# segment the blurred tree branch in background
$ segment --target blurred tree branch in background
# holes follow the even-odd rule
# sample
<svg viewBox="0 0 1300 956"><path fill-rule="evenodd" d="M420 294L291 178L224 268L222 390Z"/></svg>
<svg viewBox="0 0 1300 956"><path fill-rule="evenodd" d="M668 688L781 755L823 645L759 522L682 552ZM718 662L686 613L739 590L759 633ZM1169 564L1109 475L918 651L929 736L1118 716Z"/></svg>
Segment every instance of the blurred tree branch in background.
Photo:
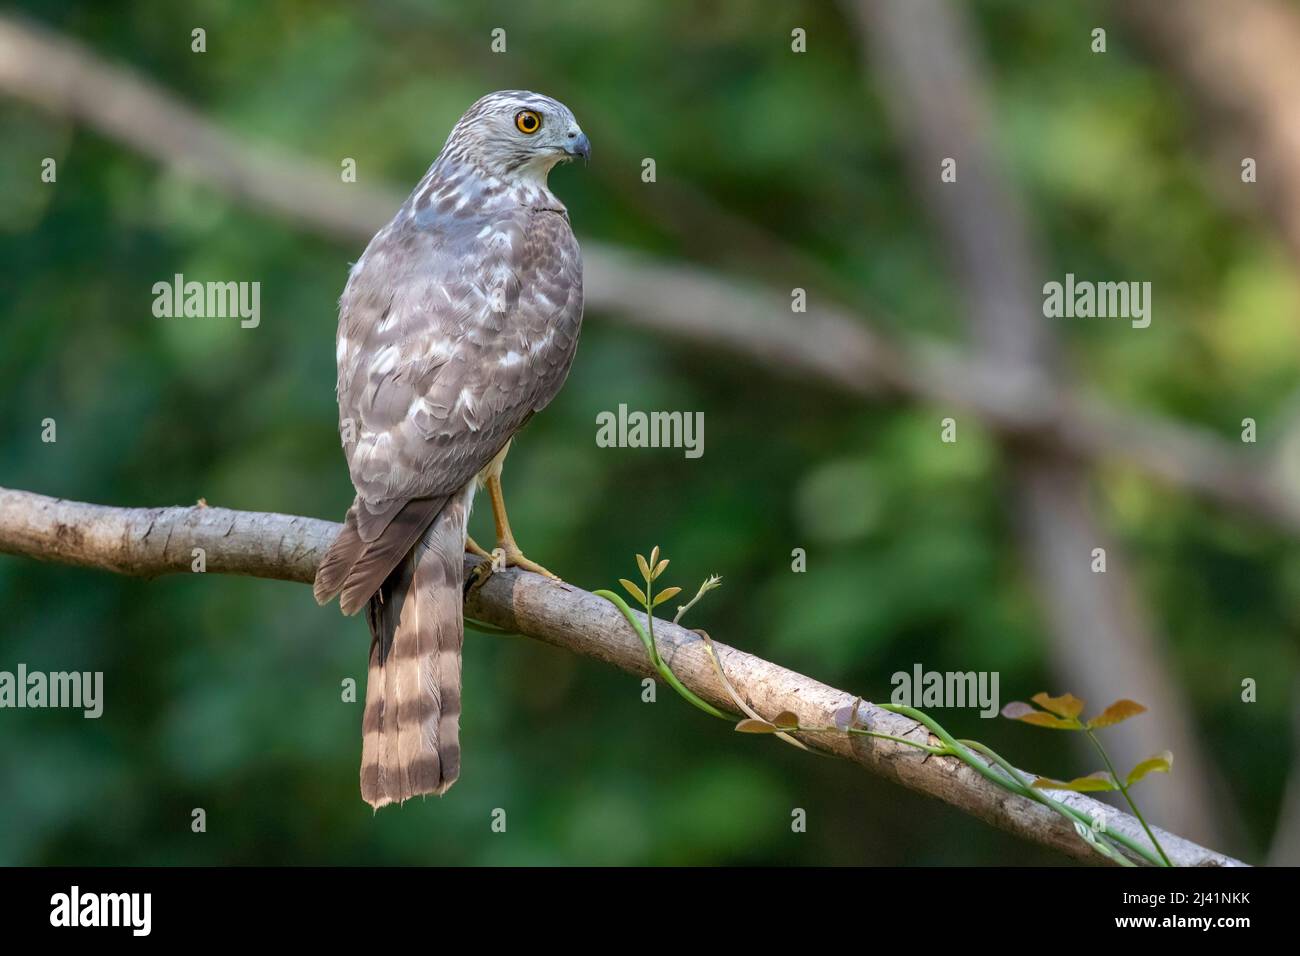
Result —
<svg viewBox="0 0 1300 956"><path fill-rule="evenodd" d="M987 72L971 41L971 27L960 6L936 0L859 0L855 12L865 59L878 78L906 154L905 163L947 249L976 352L1011 380L1069 382L1052 324L1043 321L1039 290L1046 274L1019 197L1003 173L987 133L994 127L987 101ZM1114 744L1122 762L1132 764L1167 745L1188 771L1181 786L1156 793L1157 815L1178 830L1210 842L1221 842L1231 813L1225 790L1203 751L1183 694L1172 678L1164 643L1126 566L1120 543L1107 533L1095 511L1087 465L1055 451L1021 444L1007 446L1013 490L1010 503L1028 571L1036 585L1047 621L1048 651L1059 681L1079 687L1082 697L1095 699L1121 694L1152 703L1153 718ZM957 164L957 186L940 181L942 162L951 156ZM1107 574L1095 574L1090 566L1094 547L1106 550Z"/></svg>
<svg viewBox="0 0 1300 956"><path fill-rule="evenodd" d="M1259 211L1272 221L1295 259L1300 261L1300 81L1300 10L1275 0L1241 0L1228 6L1211 0L1183 0L1175 5L1154 0L1130 0L1115 6L1141 40L1183 80L1190 93L1206 108L1214 123L1205 132L1218 164L1230 173L1215 183L1236 182L1244 159L1255 159L1258 167ZM1276 865L1300 864L1300 765L1294 764L1281 808L1269 863ZM1219 186L1218 191L1228 203L1239 204L1243 193ZM1293 750L1300 737L1300 721L1293 721Z"/></svg>
<svg viewBox="0 0 1300 956"><path fill-rule="evenodd" d="M340 525L312 518L210 507L118 508L56 499L0 487L0 552L143 577L194 572L195 549L201 549L205 571L310 583L321 558ZM906 745L877 737L818 732L799 735L815 750L852 761L872 773L943 802L1014 835L1092 864L1101 860L1068 822L1043 805L999 788L955 758L932 756ZM640 677L657 677L640 641L612 603L565 583L511 569L495 573L466 599L468 617L607 663ZM834 727L836 711L856 705L857 697L716 641L712 642L731 687L757 712L771 716L788 710L809 726ZM732 696L717 674L698 633L658 619L654 630L661 655L685 686L716 706L731 707ZM1238 866L1240 862L1158 828L1154 830L1174 866ZM1056 799L1094 818L1105 819L1107 829L1146 842L1138 820L1079 793L1055 793ZM929 734L914 720L862 703L863 723L875 731L926 742ZM480 560L467 553L467 570Z"/></svg>
<svg viewBox="0 0 1300 956"><path fill-rule="evenodd" d="M1182 0L1173 4L1159 0L1126 0L1115 7L1146 43L1183 78L1191 93L1206 106L1217 124L1211 131L1219 159L1232 174L1229 181L1238 181L1241 161L1250 156L1258 162L1259 210L1272 218L1296 258L1300 260L1300 78L1300 10L1275 0L1237 0L1230 4L1208 0Z"/></svg>
<svg viewBox="0 0 1300 956"><path fill-rule="evenodd" d="M769 373L868 402L916 400L990 429L1006 456L1026 564L1051 627L1053 664L1087 696L1104 696L1121 685L1153 706L1146 730L1156 746L1125 738L1135 751L1172 746L1188 775L1155 816L1203 842L1225 845L1215 826L1237 835L1232 813L1207 809L1218 781L1199 758L1181 696L1158 652L1162 643L1090 496L1089 466L1113 462L1293 536L1300 531L1300 490L1284 478L1266 444L1246 447L1203 426L1114 404L1060 371L1052 328L1037 319L1033 287L1041 278L1025 216L991 161L979 63L959 16L942 31L917 30L916 21L946 17L937 4L848 2L853 15L876 16L872 65L894 86L883 104L892 110L909 170L921 178L936 170L935 147L960 158L962 189L935 198L935 179L920 182L946 248L976 347L969 352L933 340L882 331L890 317L844 297L847 284L815 257L683 182L639 191L634 178L606 174L620 195L711 262L707 268L585 239L586 294L593 316L743 360ZM237 136L148 77L34 23L0 13L0 93L74 121L250 209L358 249L403 200L398 189L342 182L335 166ZM1259 160L1263 208L1300 258L1300 66L1300 14L1273 0L1244 0L1239 6L1192 0L1172 4L1134 0L1116 8L1221 121L1211 131L1229 175L1247 154ZM1294 776L1282 812L1274 854L1295 853L1300 829L1300 776ZM809 290L809 311L793 315L784 282L789 271ZM1091 575L1081 557L1098 545L1109 551L1110 574ZM271 549L261 554L266 577L303 559ZM1229 176L1212 178L1227 203L1243 203ZM743 263L759 281L720 271ZM734 245L729 258L713 247Z"/></svg>
<svg viewBox="0 0 1300 956"><path fill-rule="evenodd" d="M811 297L808 314L791 313L789 292L584 239L585 293L589 308L613 320L733 355L774 373L805 380L860 398L902 397L928 402L946 411L967 410L1003 439L1082 459L1120 461L1152 477L1295 533L1300 533L1300 494L1220 437L1205 429L1114 406L1079 388L1065 389L1050 378L1008 374L1006 369L940 344L894 341L871 328L855 310ZM57 116L75 119L174 170L198 180L257 211L276 215L335 238L365 242L402 202L402 194L344 182L324 165L280 154L239 140L137 73L101 60L84 46L28 22L0 15L0 92L38 105Z"/></svg>

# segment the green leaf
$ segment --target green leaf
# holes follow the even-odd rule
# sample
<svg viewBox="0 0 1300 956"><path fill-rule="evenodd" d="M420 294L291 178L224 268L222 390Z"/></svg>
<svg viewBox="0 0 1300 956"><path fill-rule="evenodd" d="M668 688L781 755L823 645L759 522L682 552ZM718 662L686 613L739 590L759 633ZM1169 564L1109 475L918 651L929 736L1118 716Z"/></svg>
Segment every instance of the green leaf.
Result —
<svg viewBox="0 0 1300 956"><path fill-rule="evenodd" d="M765 734L770 734L779 732L780 728L766 721L746 718L737 723L734 729L738 732L744 733Z"/></svg>
<svg viewBox="0 0 1300 956"><path fill-rule="evenodd" d="M660 676L682 697L699 709L715 717L731 721L738 719L736 715L720 710L701 698L680 682L669 666L659 656L654 643L647 631L637 619L623 598L611 590L601 589L593 591L593 595L608 601L616 607L637 636L646 650L647 654Z"/></svg>
<svg viewBox="0 0 1300 956"><path fill-rule="evenodd" d="M1032 701L1045 710L1064 718L1076 718L1082 713L1085 703L1067 692L1059 697L1052 697L1043 691L1031 697Z"/></svg>
<svg viewBox="0 0 1300 956"><path fill-rule="evenodd" d="M1112 791L1118 789L1111 775L1105 771L1099 771L1067 782L1056 781L1048 778L1037 778L1032 785L1034 789L1055 790L1065 790L1079 792Z"/></svg>
<svg viewBox="0 0 1300 956"><path fill-rule="evenodd" d="M680 593L682 589L679 587L670 587L656 595L652 605L656 607Z"/></svg>
<svg viewBox="0 0 1300 956"><path fill-rule="evenodd" d="M1045 712L1037 710L1023 702L1016 701L1007 704L1001 711L1003 717L1050 729L1077 730L1082 727L1077 720L1060 718Z"/></svg>
<svg viewBox="0 0 1300 956"><path fill-rule="evenodd" d="M1130 772L1126 781L1126 787L1133 784L1151 772L1170 772L1173 760L1173 753L1167 750L1140 762Z"/></svg>
<svg viewBox="0 0 1300 956"><path fill-rule="evenodd" d="M644 579L648 581L652 578L651 570L645 557L638 553L636 557L639 569Z"/></svg>
<svg viewBox="0 0 1300 956"><path fill-rule="evenodd" d="M1087 726L1091 729L1095 729L1115 725L1134 716L1146 712L1147 708L1136 702L1126 699L1121 699L1107 707L1104 711L1087 722Z"/></svg>
<svg viewBox="0 0 1300 956"><path fill-rule="evenodd" d="M644 606L647 602L645 595L637 585L626 579L619 579L620 583L631 596Z"/></svg>

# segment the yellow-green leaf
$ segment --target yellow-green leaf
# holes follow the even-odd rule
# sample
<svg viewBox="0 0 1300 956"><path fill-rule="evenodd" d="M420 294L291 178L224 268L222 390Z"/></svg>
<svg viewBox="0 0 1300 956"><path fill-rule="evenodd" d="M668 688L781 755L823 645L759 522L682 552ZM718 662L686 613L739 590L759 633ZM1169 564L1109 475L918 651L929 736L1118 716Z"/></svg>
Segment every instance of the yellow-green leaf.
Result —
<svg viewBox="0 0 1300 956"><path fill-rule="evenodd" d="M1082 713L1085 703L1068 692L1058 697L1052 697L1043 691L1031 697L1032 701L1045 710L1064 718L1076 718Z"/></svg>
<svg viewBox="0 0 1300 956"><path fill-rule="evenodd" d="M1126 699L1122 699L1112 704L1101 713L1088 721L1088 727L1094 729L1115 725L1129 718L1146 712L1146 708L1139 703Z"/></svg>
<svg viewBox="0 0 1300 956"><path fill-rule="evenodd" d="M652 549L648 564L652 566L656 565L659 560L660 549L657 545Z"/></svg>
<svg viewBox="0 0 1300 956"><path fill-rule="evenodd" d="M620 583L628 592L635 599L643 606L647 603L645 595L637 585L626 579L620 579Z"/></svg>
<svg viewBox="0 0 1300 956"><path fill-rule="evenodd" d="M783 711L771 720L774 725L783 731L797 730L799 727L799 719L797 715L790 711Z"/></svg>
<svg viewBox="0 0 1300 956"><path fill-rule="evenodd" d="M746 733L769 734L778 732L779 728L765 720L745 719L737 723L734 729L738 732Z"/></svg>
<svg viewBox="0 0 1300 956"><path fill-rule="evenodd" d="M1170 772L1173 760L1173 753L1166 750L1141 762L1130 771L1126 781L1126 786L1131 785L1151 772Z"/></svg>
<svg viewBox="0 0 1300 956"><path fill-rule="evenodd" d="M1056 781L1048 778L1037 778L1032 785L1034 789L1065 790L1077 792L1112 791L1118 789L1109 773L1105 771L1099 771L1067 782Z"/></svg>
<svg viewBox="0 0 1300 956"><path fill-rule="evenodd" d="M652 577L649 565L645 557L638 553L636 559L643 578L648 580Z"/></svg>
<svg viewBox="0 0 1300 956"><path fill-rule="evenodd" d="M670 599L680 593L682 589L679 587L670 587L659 593L654 599L653 606L657 606Z"/></svg>
<svg viewBox="0 0 1300 956"><path fill-rule="evenodd" d="M663 572L669 564L669 559L664 558L653 570L651 575L652 579L657 579Z"/></svg>
<svg viewBox="0 0 1300 956"><path fill-rule="evenodd" d="M1081 725L1076 720L1061 718L1042 712L1034 712L1017 719L1025 723L1050 729L1075 730L1081 729Z"/></svg>
<svg viewBox="0 0 1300 956"><path fill-rule="evenodd" d="M1018 720L1032 725L1055 729L1076 730L1082 727L1076 720L1060 718L1046 712L1037 710L1023 702L1016 701L1007 704L1001 711L1002 716L1009 719Z"/></svg>

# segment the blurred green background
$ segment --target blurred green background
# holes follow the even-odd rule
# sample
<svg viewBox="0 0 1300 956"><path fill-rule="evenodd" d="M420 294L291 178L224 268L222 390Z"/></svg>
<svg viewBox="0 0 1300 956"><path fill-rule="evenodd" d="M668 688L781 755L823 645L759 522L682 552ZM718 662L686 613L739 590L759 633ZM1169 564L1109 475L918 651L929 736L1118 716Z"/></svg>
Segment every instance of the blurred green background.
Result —
<svg viewBox="0 0 1300 956"><path fill-rule="evenodd" d="M360 705L340 703L340 681L365 678L367 630L292 584L213 576L139 580L0 556L0 668L104 670L104 718L50 711L0 711L0 863L894 864L1055 863L1061 859L845 764L730 731L660 689L658 704L642 703L635 678L525 639L466 633L463 778L445 797L374 815L357 795ZM594 163L551 176L580 235L789 289L800 277L711 229L725 213L818 263L842 298L900 334L962 339L959 297L897 153L897 140L842 8L823 2L418 3L413 0L109 5L41 0L14 8L153 78L236 134L337 167L354 156L362 184L413 186L466 105L493 88L536 88L569 104L593 142ZM895 670L998 670L1004 702L1069 683L1046 668L1044 618L1011 533L1005 468L996 441L967 425L957 447L935 441L939 409L900 403L860 405L810 381L783 380L722 354L658 339L591 311L567 388L515 443L505 480L515 529L529 554L585 589L609 586L655 543L673 560L668 582L691 590L712 571L726 580L691 616L717 638L866 697L886 698ZM336 434L334 347L337 297L363 243L337 241L244 207L89 130L12 99L0 99L0 485L115 505L209 504L340 519L352 495ZM1195 110L1178 84L1114 28L1106 57L1092 56L1085 40L1103 4L972 3L990 74L998 145L1025 194L1052 270L1152 279L1161 294L1152 329L1120 335L1107 323L1059 322L1071 366L1105 396L1236 436L1243 413L1275 423L1294 413L1300 384L1296 265L1261 215L1226 204L1211 186ZM1114 468L1097 476L1107 526L1125 545L1209 754L1227 781L1223 813L1242 824L1231 851L1257 861L1268 851L1287 780L1300 589L1300 557L1288 535ZM174 275L261 283L262 324L153 318L151 285ZM596 448L594 417L618 406L705 411L706 453ZM1093 770L1051 735L965 711L941 711L950 731L985 740L1022 765L1059 775ZM1240 675L1262 680L1259 703L1239 703ZM664 192L640 181L641 157L655 157ZM790 55L791 27L808 30L810 53ZM490 53L490 30L508 29L508 54ZM37 178L45 156L58 160L57 186ZM791 573L793 547L809 550L809 573ZM791 808L808 810L808 833L791 833ZM190 832L191 808L207 810L207 834ZM190 52L192 27L207 29L207 53ZM508 833L490 832L494 807L508 810ZM44 418L57 419L58 443L39 440ZM490 540L488 509L477 509L475 534Z"/></svg>

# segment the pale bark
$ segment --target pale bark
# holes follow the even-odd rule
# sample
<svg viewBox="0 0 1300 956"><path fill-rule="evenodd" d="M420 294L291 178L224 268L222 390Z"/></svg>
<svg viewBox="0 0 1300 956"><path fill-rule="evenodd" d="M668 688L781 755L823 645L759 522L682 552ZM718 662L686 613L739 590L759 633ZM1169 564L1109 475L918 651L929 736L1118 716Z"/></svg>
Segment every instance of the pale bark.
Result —
<svg viewBox="0 0 1300 956"><path fill-rule="evenodd" d="M338 524L309 518L203 506L139 509L104 507L0 488L0 552L147 577L193 572L196 548L202 550L207 572L309 582ZM1068 822L1042 805L1000 789L961 762L876 738L828 732L801 735L810 747L857 763L868 771L945 802L1003 830L1085 862L1099 862ZM612 665L638 676L656 676L642 645L618 610L605 600L576 587L512 569L494 574L466 603L467 616ZM753 709L770 718L788 709L806 726L833 727L835 711L853 704L855 696L740 650L715 642L724 669L735 690ZM695 632L656 619L655 631L662 656L686 686L720 708L733 706ZM1157 836L1176 866L1236 866L1241 862L1159 829ZM866 703L859 709L870 729L925 742L928 736L915 722ZM1068 794L1061 799L1085 813L1105 815L1109 829L1143 840L1138 821L1082 795ZM478 560L467 554L467 568Z"/></svg>

